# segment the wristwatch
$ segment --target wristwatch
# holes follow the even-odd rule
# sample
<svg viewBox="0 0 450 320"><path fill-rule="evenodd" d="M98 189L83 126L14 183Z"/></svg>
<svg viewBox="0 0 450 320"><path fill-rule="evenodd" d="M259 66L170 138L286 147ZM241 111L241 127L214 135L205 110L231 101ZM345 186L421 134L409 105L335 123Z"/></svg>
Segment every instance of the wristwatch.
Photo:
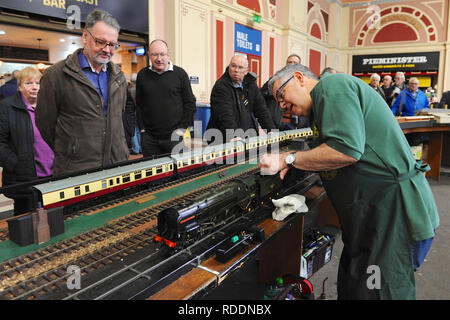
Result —
<svg viewBox="0 0 450 320"><path fill-rule="evenodd" d="M294 166L294 165L296 158L296 153L290 153L290 154L286 156L285 161L285 162L288 167L289 168L293 168Z"/></svg>

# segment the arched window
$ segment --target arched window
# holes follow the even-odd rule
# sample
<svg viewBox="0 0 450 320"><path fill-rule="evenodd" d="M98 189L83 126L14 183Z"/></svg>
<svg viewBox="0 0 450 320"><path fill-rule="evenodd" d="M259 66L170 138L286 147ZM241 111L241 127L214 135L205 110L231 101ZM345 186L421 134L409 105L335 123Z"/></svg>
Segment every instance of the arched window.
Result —
<svg viewBox="0 0 450 320"><path fill-rule="evenodd" d="M392 23L382 28L376 35L374 39L374 43L392 42L409 41L417 41L418 37L414 29L406 24L402 23Z"/></svg>
<svg viewBox="0 0 450 320"><path fill-rule="evenodd" d="M237 0L237 3L240 5L252 10L256 12L261 13L261 9L260 5L259 0Z"/></svg>
<svg viewBox="0 0 450 320"><path fill-rule="evenodd" d="M319 25L316 23L314 23L311 29L311 35L319 39L320 40L322 40L322 35Z"/></svg>

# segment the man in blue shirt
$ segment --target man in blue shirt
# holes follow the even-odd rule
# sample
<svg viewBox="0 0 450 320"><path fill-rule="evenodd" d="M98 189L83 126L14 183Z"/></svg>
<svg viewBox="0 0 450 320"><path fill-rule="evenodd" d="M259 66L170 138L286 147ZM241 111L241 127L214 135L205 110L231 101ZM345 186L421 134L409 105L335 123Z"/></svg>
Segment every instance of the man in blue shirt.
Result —
<svg viewBox="0 0 450 320"><path fill-rule="evenodd" d="M103 108L105 116L107 115L108 97L108 83L109 79L108 66L109 65L105 64L100 68L98 72L96 70L88 60L82 50L78 54L78 60L81 68L83 72L95 88L101 97L103 102Z"/></svg>
<svg viewBox="0 0 450 320"><path fill-rule="evenodd" d="M129 152L126 142L123 124L123 114L125 109L127 97L127 81L119 66L110 61L120 46L118 42L120 26L115 18L105 11L95 10L87 16L85 27L82 34L83 48L78 49L66 58L47 69L41 80L36 112L36 124L48 145L54 150L55 158L53 170L55 176L70 174L84 170L108 166L128 160Z"/></svg>
<svg viewBox="0 0 450 320"><path fill-rule="evenodd" d="M414 116L416 111L422 109L429 108L429 102L427 97L419 88L419 80L414 77L409 80L409 89L403 90L395 101L393 106L392 111L395 116Z"/></svg>

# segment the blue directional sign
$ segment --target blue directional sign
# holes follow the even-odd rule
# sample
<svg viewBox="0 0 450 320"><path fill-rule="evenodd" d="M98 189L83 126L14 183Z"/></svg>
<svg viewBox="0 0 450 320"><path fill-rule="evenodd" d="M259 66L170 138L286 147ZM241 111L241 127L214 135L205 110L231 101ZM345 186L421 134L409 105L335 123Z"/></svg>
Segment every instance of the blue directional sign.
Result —
<svg viewBox="0 0 450 320"><path fill-rule="evenodd" d="M262 52L262 32L245 26L235 22L235 51L238 52L249 54L257 56L261 56Z"/></svg>

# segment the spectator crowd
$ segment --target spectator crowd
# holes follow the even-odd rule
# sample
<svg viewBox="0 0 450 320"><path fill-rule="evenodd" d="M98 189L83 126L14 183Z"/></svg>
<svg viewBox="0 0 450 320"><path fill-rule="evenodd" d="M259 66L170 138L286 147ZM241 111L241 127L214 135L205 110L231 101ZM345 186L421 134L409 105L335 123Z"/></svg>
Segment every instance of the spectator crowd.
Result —
<svg viewBox="0 0 450 320"><path fill-rule="evenodd" d="M120 46L118 39L120 26L115 18L105 11L95 10L88 17L81 37L83 48L78 49L65 59L56 63L42 73L31 66L1 77L0 98L0 165L3 169L3 186L30 181L39 178L64 175L123 162L129 159L130 154L141 154L145 157L157 157L170 153L176 145L180 143L193 123L196 110L196 98L193 93L189 77L185 70L171 61L169 45L161 38L150 42L148 53L150 64L128 79L121 70L111 59ZM309 118L300 116L292 112L293 104L282 108L266 82L261 89L257 84L257 75L249 71L249 63L246 55L237 55L232 58L223 75L215 84L211 93L211 116L208 127L222 132L227 141L244 138L249 131L260 134L274 130L287 130L310 127ZM434 90L421 91L419 79L411 77L406 85L404 72L396 72L394 79L388 74L382 78L377 74L371 74L370 85L384 100L395 116L413 116L417 110L425 108L446 108L450 100L450 92L446 92L439 103ZM286 60L286 66L301 64L301 56L292 53ZM327 66L319 78L339 72ZM234 130L231 136L226 135L226 130ZM12 198L20 199L21 195L12 194Z"/></svg>

